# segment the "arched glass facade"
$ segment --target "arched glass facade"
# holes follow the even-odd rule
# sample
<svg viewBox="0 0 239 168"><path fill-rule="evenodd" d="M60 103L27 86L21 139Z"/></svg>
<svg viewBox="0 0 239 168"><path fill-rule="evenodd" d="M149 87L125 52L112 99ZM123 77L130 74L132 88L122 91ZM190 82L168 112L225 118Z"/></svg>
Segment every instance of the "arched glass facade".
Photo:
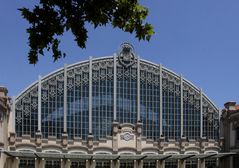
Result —
<svg viewBox="0 0 239 168"><path fill-rule="evenodd" d="M60 138L63 132L67 132L69 140L77 138L86 139L89 134L93 135L94 139L105 138L112 135L112 122L127 123L135 124L142 121L143 127L143 135L148 139L156 140L163 136L169 139L178 139L183 136L192 139L197 139L201 137L206 137L210 139L218 139L218 131L219 123L218 110L208 98L197 88L185 79L162 66L145 61L135 57L130 66L125 66L120 60L120 56L115 56L93 59L87 61L66 66L42 78L28 88L17 97L15 101L15 127L17 136L29 135L33 138L38 130L42 133L43 138L55 137Z"/></svg>

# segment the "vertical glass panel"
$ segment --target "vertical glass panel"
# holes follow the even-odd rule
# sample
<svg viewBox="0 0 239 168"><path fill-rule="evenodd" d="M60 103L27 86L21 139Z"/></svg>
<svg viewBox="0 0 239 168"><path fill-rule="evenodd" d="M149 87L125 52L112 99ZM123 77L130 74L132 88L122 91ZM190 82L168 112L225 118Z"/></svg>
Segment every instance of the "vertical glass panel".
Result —
<svg viewBox="0 0 239 168"><path fill-rule="evenodd" d="M22 131L23 125L23 120L22 122L23 118L23 113L22 109L23 111L22 99L21 99L17 101L15 107L16 112L15 116L15 120L16 134L17 137L21 137L23 133Z"/></svg>
<svg viewBox="0 0 239 168"><path fill-rule="evenodd" d="M162 101L163 107L163 117L162 121L163 129L163 134L166 138L173 139L179 139L181 135L181 96L180 79L179 79L164 71L162 73L162 86L163 92L162 90L163 103Z"/></svg>
<svg viewBox="0 0 239 168"><path fill-rule="evenodd" d="M203 98L203 136L208 138L209 139L218 139L219 137L219 114L218 110L217 110L209 103L207 99Z"/></svg>
<svg viewBox="0 0 239 168"><path fill-rule="evenodd" d="M143 123L143 135L150 139L154 139L155 140L159 138L160 137L159 126L160 97L159 76L159 69L153 68L153 70L149 71L151 67L151 69L152 69L151 65L146 65L142 63L141 63L140 80L140 105L141 119Z"/></svg>
<svg viewBox="0 0 239 168"><path fill-rule="evenodd" d="M108 135L111 135L112 129L111 131L112 125L111 127L113 120L113 60L111 59L109 60L97 61L93 62L92 67L92 118L93 132L94 138L98 139L99 138L104 138Z"/></svg>
<svg viewBox="0 0 239 168"><path fill-rule="evenodd" d="M117 120L121 123L130 123L135 124L137 121L137 68L134 64L132 67L127 68L119 65L118 67L117 65Z"/></svg>
<svg viewBox="0 0 239 168"><path fill-rule="evenodd" d="M24 93L21 97L16 100L15 109L16 110L15 117L16 115L15 121L16 125L15 123L17 136L28 135L29 135L32 137L34 137L36 132L38 128L38 89L37 85L34 85L33 87L28 90L28 92Z"/></svg>
<svg viewBox="0 0 239 168"><path fill-rule="evenodd" d="M67 129L68 135L70 139L77 138L79 138L86 139L88 134L89 124L89 64L84 64L74 68L67 71Z"/></svg>
<svg viewBox="0 0 239 168"><path fill-rule="evenodd" d="M64 103L64 74L62 73L60 74L55 76L42 82L42 93L41 102L42 100L41 110L42 126L41 124L43 138L48 138L48 136L53 136L57 138L60 138L62 133L63 133L63 123L64 113L63 109Z"/></svg>
<svg viewBox="0 0 239 168"><path fill-rule="evenodd" d="M195 139L200 138L200 93L195 91L195 90L185 83L183 85L183 107L184 117L183 115L184 121L183 119L184 127L184 136L185 136L190 139Z"/></svg>

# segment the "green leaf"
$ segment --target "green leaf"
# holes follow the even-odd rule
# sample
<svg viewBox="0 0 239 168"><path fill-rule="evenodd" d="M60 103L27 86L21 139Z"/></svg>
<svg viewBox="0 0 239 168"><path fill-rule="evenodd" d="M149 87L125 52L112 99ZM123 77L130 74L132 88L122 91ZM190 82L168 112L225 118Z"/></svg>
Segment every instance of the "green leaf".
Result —
<svg viewBox="0 0 239 168"><path fill-rule="evenodd" d="M119 28L126 32L135 33L136 39L149 41L151 37L154 33L152 25L144 21L148 14L148 10L146 7L139 5L138 0L98 0L85 1L73 0L40 0L40 2L31 10L25 7L18 9L21 13L22 17L28 21L30 26L26 29L29 36L28 40L28 44L30 48L28 54L28 59L30 64L37 64L39 55L44 55L44 51L48 52L52 52L53 61L55 61L67 55L60 50L60 40L56 39L60 36L62 36L65 31L72 31L78 46L85 49L88 36L88 32L84 24L89 23L96 28L110 23L115 28Z"/></svg>

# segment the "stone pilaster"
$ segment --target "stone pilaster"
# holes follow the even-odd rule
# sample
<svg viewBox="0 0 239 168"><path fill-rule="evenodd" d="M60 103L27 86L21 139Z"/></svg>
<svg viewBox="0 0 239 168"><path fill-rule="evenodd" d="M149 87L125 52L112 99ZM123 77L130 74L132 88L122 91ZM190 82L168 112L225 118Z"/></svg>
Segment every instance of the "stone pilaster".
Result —
<svg viewBox="0 0 239 168"><path fill-rule="evenodd" d="M138 165L136 160L132 161L134 162L134 168L137 168L137 164Z"/></svg>
<svg viewBox="0 0 239 168"><path fill-rule="evenodd" d="M142 150L142 141L141 143L142 139L142 124L143 126L142 122L137 122L136 127L136 146L137 154L141 154Z"/></svg>
<svg viewBox="0 0 239 168"><path fill-rule="evenodd" d="M159 139L158 147L159 149L159 154L163 154L164 152L164 147L166 143L165 138L162 134Z"/></svg>
<svg viewBox="0 0 239 168"><path fill-rule="evenodd" d="M157 160L156 163L156 168L165 168L165 161L163 160Z"/></svg>
<svg viewBox="0 0 239 168"><path fill-rule="evenodd" d="M89 154L93 154L93 142L94 136L91 134L88 135L87 143Z"/></svg>
<svg viewBox="0 0 239 168"><path fill-rule="evenodd" d="M208 143L205 137L202 137L200 140L200 145L201 153L204 153L205 151L205 147L206 147Z"/></svg>
<svg viewBox="0 0 239 168"><path fill-rule="evenodd" d="M7 168L18 168L19 166L19 159L14 157L7 159L8 163L7 164Z"/></svg>
<svg viewBox="0 0 239 168"><path fill-rule="evenodd" d="M225 148L225 141L224 137L220 137L219 141L219 145L222 151L223 151L227 150Z"/></svg>
<svg viewBox="0 0 239 168"><path fill-rule="evenodd" d="M118 130L119 123L115 121L112 123L113 128L112 143L112 145L113 153L117 154L118 152L118 137L117 136L119 129Z"/></svg>
<svg viewBox="0 0 239 168"><path fill-rule="evenodd" d="M135 167L139 168L143 168L143 160L138 160L137 162L137 166Z"/></svg>
<svg viewBox="0 0 239 168"><path fill-rule="evenodd" d="M36 150L37 152L41 152L42 148L42 135L40 131L38 131L37 133L36 131L35 138Z"/></svg>
<svg viewBox="0 0 239 168"><path fill-rule="evenodd" d="M119 168L120 166L120 161L118 160L112 160L112 166L110 167L115 168Z"/></svg>
<svg viewBox="0 0 239 168"><path fill-rule="evenodd" d="M61 168L70 168L71 164L71 161L68 159L63 159L61 163Z"/></svg>
<svg viewBox="0 0 239 168"><path fill-rule="evenodd" d="M68 147L67 149L68 143L68 134L67 133L63 133L62 136L61 142L63 153L67 153Z"/></svg>
<svg viewBox="0 0 239 168"><path fill-rule="evenodd" d="M45 162L47 162L43 159L36 159L35 162L35 168L45 168Z"/></svg>
<svg viewBox="0 0 239 168"><path fill-rule="evenodd" d="M178 162L178 168L185 168L186 164L186 160L183 159L179 159Z"/></svg>
<svg viewBox="0 0 239 168"><path fill-rule="evenodd" d="M182 136L180 142L180 147L182 155L184 152L185 154L185 147L188 146L187 138L184 136Z"/></svg>
<svg viewBox="0 0 239 168"><path fill-rule="evenodd" d="M90 168L90 164L89 160L86 160L86 168Z"/></svg>
<svg viewBox="0 0 239 168"><path fill-rule="evenodd" d="M90 168L95 168L96 166L96 162L97 161L93 160L91 162Z"/></svg>
<svg viewBox="0 0 239 168"><path fill-rule="evenodd" d="M9 140L9 144L10 150L15 150L16 149L15 144L16 140L16 136L15 132L10 132Z"/></svg>
<svg viewBox="0 0 239 168"><path fill-rule="evenodd" d="M198 162L197 167L200 168L205 168L205 159L198 159Z"/></svg>

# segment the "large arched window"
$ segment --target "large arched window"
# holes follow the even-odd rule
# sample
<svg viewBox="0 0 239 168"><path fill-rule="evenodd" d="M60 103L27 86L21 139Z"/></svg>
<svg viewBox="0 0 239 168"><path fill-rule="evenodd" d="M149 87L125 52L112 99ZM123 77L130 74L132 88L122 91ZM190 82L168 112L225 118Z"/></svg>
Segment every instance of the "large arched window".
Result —
<svg viewBox="0 0 239 168"><path fill-rule="evenodd" d="M178 139L184 136L190 139L196 139L202 136L211 139L218 139L218 135L219 119L218 110L215 106L200 90L185 79L173 72L159 65L139 59L135 56L131 65L126 67L120 60L120 57L111 57L113 56L94 59L66 66L40 79L25 90L16 99L15 104L15 125L17 136L28 135L34 137L39 128L44 138L52 137L61 138L63 132L67 132L69 139L86 139L89 134L93 135L94 139L105 138L112 135L112 123L114 119L121 124L126 123L136 124L140 119L143 125L143 136L149 139L157 140L162 135L170 139ZM40 117L40 122L37 121Z"/></svg>

